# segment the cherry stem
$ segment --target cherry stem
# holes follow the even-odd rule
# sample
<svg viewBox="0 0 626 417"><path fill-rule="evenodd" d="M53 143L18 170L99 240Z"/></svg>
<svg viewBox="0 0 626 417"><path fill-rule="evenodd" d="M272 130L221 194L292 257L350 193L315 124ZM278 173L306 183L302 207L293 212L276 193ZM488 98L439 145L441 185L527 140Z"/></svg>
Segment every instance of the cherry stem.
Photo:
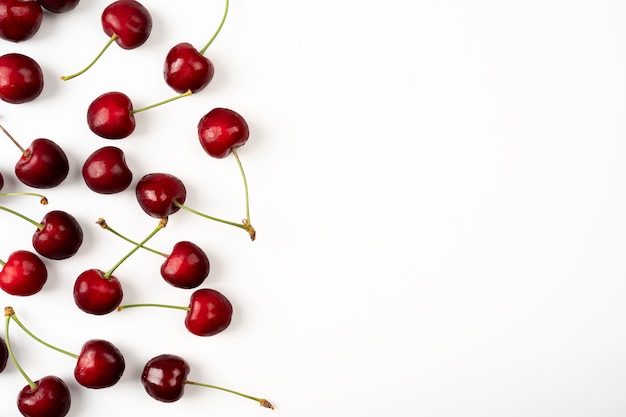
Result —
<svg viewBox="0 0 626 417"><path fill-rule="evenodd" d="M267 408L274 409L273 405L265 399L255 397L245 394L229 389L218 386L186 380L185 384L211 388L224 391L250 399L260 403L260 405Z"/></svg>
<svg viewBox="0 0 626 417"><path fill-rule="evenodd" d="M3 268L6 263L4 260L0 259L0 266L3 266Z"/></svg>
<svg viewBox="0 0 626 417"><path fill-rule="evenodd" d="M73 358L78 359L78 355L67 351L50 344L44 341L31 332L17 317L13 311L8 315L5 309L5 316L7 316L7 319L11 319L16 322L21 329L27 334L35 340L44 345L56 351L64 354Z"/></svg>
<svg viewBox="0 0 626 417"><path fill-rule="evenodd" d="M170 102L184 97L190 96L193 92L191 90L187 90L187 91L183 93L170 98L148 106L131 110L130 113L133 114L153 108Z"/></svg>
<svg viewBox="0 0 626 417"><path fill-rule="evenodd" d="M227 0L225 2L225 7L221 22L216 31L209 41L207 43L199 52L201 55L205 55L204 54L208 48L219 34L223 26L227 16L229 7L229 1Z"/></svg>
<svg viewBox="0 0 626 417"><path fill-rule="evenodd" d="M99 218L96 222L101 228L106 230L110 232L128 242L134 245L140 245L144 249L149 251L155 254L162 256L166 258L168 257L168 255L146 246L140 244L123 235L112 228L108 224L105 219Z"/></svg>
<svg viewBox="0 0 626 417"><path fill-rule="evenodd" d="M13 210L3 206L0 206L0 210L3 210L13 214L27 221L35 226L40 230L43 230L44 226L40 223L35 221L34 220L19 213Z"/></svg>
<svg viewBox="0 0 626 417"><path fill-rule="evenodd" d="M121 305L117 307L117 311L120 311L127 308L142 307L156 307L174 309L189 311L190 309L189 307L164 304L152 303L137 303L135 304L131 304Z"/></svg>
<svg viewBox="0 0 626 417"><path fill-rule="evenodd" d="M37 386L33 381L26 373L20 365L14 355L11 344L9 334L9 324L11 319L11 315L13 315L14 311L12 307L5 307L4 311L5 317L5 334L7 349L13 363L20 373L25 379L32 390L36 390Z"/></svg>
<svg viewBox="0 0 626 417"><path fill-rule="evenodd" d="M103 278L108 279L119 266L135 252L141 247L149 240L159 231L164 228L167 224L167 218L161 218L156 228L140 243L136 244L134 248L115 264L109 271L104 274Z"/></svg>
<svg viewBox="0 0 626 417"><path fill-rule="evenodd" d="M249 202L249 198L248 185L245 173L236 148L232 147L231 151L236 160L241 174L244 186L245 196L246 223L246 224L251 225L250 217Z"/></svg>
<svg viewBox="0 0 626 417"><path fill-rule="evenodd" d="M0 197L5 196L32 196L39 197L40 199L40 204L44 205L48 205L48 201L47 197L41 194L29 192L9 192L5 193L0 193Z"/></svg>
<svg viewBox="0 0 626 417"><path fill-rule="evenodd" d="M114 41L118 38L118 34L113 34L102 49L98 54L86 67L79 71L73 74L65 76L61 76L60 79L64 81L74 78L84 73L95 64L95 63L103 54Z"/></svg>
<svg viewBox="0 0 626 417"><path fill-rule="evenodd" d="M0 124L0 128L11 141L17 146L24 156L26 159L30 155L28 151L22 147L6 129L1 125Z"/></svg>

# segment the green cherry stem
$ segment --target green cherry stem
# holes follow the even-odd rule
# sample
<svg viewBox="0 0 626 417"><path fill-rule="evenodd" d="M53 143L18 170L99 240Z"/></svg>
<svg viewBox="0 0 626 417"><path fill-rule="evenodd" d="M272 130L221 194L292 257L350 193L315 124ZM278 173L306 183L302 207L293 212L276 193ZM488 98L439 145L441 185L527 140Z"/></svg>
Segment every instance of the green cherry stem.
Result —
<svg viewBox="0 0 626 417"><path fill-rule="evenodd" d="M22 147L16 139L1 125L0 126L0 130L2 130L5 135L16 145L21 152L23 154L24 158L28 158L31 154L23 147Z"/></svg>
<svg viewBox="0 0 626 417"><path fill-rule="evenodd" d="M8 315L5 308L5 315L7 318L7 320L11 319L27 334L32 338L43 345L56 351L62 353L75 359L78 359L78 355L67 351L50 344L44 341L31 332L18 318L15 313L12 307Z"/></svg>
<svg viewBox="0 0 626 417"><path fill-rule="evenodd" d="M133 114L153 108L170 102L184 97L190 96L193 92L191 90L187 90L187 91L183 93L162 101L143 107L131 110L130 113Z"/></svg>
<svg viewBox="0 0 626 417"><path fill-rule="evenodd" d="M228 13L229 5L229 1L227 0L225 2L225 7L221 21L216 31L209 41L207 43L199 52L201 55L205 55L204 54L208 48L213 42L218 35L222 28L226 19Z"/></svg>
<svg viewBox="0 0 626 417"><path fill-rule="evenodd" d="M246 224L250 225L251 223L250 219L249 200L249 196L248 185L244 169L235 147L232 147L231 151L236 160L242 177L244 187L245 195Z"/></svg>
<svg viewBox="0 0 626 417"><path fill-rule="evenodd" d="M36 390L37 386L33 381L26 373L20 365L15 357L11 344L9 334L9 324L11 320L11 315L13 315L14 311L12 307L5 307L4 311L5 317L5 334L7 349L10 357L15 366L23 377L24 377L31 389L32 390Z"/></svg>
<svg viewBox="0 0 626 417"><path fill-rule="evenodd" d="M103 275L103 278L108 279L121 264L140 248L148 241L159 231L164 228L167 224L167 218L160 219L158 224L152 232L141 242L135 245L135 247L122 258L108 271Z"/></svg>
<svg viewBox="0 0 626 417"><path fill-rule="evenodd" d="M186 380L185 384L203 387L215 389L227 392L246 398L253 400L257 402L262 406L267 408L274 409L274 407L268 400L252 396L236 391L218 386Z"/></svg>
<svg viewBox="0 0 626 417"><path fill-rule="evenodd" d="M105 45L97 55L86 67L79 71L73 74L65 76L61 76L60 79L64 81L74 78L84 73L94 65L109 47L119 36L114 33L109 39Z"/></svg>
<svg viewBox="0 0 626 417"><path fill-rule="evenodd" d="M39 197L40 199L40 204L44 205L48 205L48 200L46 196L43 195L38 193L28 192L7 192L5 193L0 193L0 197L9 196L30 196Z"/></svg>
<svg viewBox="0 0 626 417"><path fill-rule="evenodd" d="M15 215L27 221L38 228L39 230L43 230L44 226L40 223L20 213L8 208L4 206L0 206L0 209Z"/></svg>
<svg viewBox="0 0 626 417"><path fill-rule="evenodd" d="M122 311L123 309L139 307L154 307L174 309L188 311L191 309L189 307L172 305L165 304L151 303L135 303L133 304L129 304L121 305L117 307L117 311Z"/></svg>
<svg viewBox="0 0 626 417"><path fill-rule="evenodd" d="M118 232L114 229L109 226L105 219L99 218L96 222L101 228L106 230L110 232L128 242L136 246L139 246L144 249L155 254L162 256L166 258L169 256L164 253L151 248L144 245L141 245L135 241L125 236Z"/></svg>

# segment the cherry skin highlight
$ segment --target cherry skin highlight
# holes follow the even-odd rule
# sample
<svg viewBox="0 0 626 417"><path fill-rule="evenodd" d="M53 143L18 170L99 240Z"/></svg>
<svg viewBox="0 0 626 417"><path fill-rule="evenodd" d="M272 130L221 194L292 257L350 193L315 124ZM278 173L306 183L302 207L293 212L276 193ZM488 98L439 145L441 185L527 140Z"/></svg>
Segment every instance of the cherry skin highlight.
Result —
<svg viewBox="0 0 626 417"><path fill-rule="evenodd" d="M39 138L34 140L15 165L15 173L19 180L23 183L34 188L45 189L56 187L65 180L69 172L69 165L67 157L65 153L57 143L51 140L43 138Z"/></svg>
<svg viewBox="0 0 626 417"><path fill-rule="evenodd" d="M0 0L0 38L17 43L30 39L37 33L41 25L43 17L43 12L39 3L35 1L23 0Z"/></svg>
<svg viewBox="0 0 626 417"><path fill-rule="evenodd" d="M136 124L135 118L133 112L133 106L129 97L123 93L119 92L109 92L103 94L98 97L88 106L87 117L87 122L89 127L92 132L101 137L109 139L121 139L127 137L135 130Z"/></svg>
<svg viewBox="0 0 626 417"><path fill-rule="evenodd" d="M71 394L69 388L61 378L54 376L46 376L34 382L36 388L32 389L30 385L27 385L19 392L17 402L18 409L25 417L64 417L69 412L71 404Z"/></svg>
<svg viewBox="0 0 626 417"><path fill-rule="evenodd" d="M190 298L189 310L185 318L185 327L192 333L199 336L212 336L222 332L230 325L233 311L232 303L222 294L215 290L205 288L195 291Z"/></svg>
<svg viewBox="0 0 626 417"><path fill-rule="evenodd" d="M171 354L164 354L155 357L149 360L144 367L141 377L141 381L145 389L149 396L159 401L169 403L179 400L184 395L185 382L190 371L190 367L186 360L179 356Z"/></svg>
<svg viewBox="0 0 626 417"><path fill-rule="evenodd" d="M40 95L43 90L44 84L44 79L42 70L38 63L33 59L25 55L17 53L10 53L0 56L0 99L8 103L15 104L20 104L32 101Z"/></svg>
<svg viewBox="0 0 626 417"><path fill-rule="evenodd" d="M149 37L152 29L152 18L148 10L139 2L132 0L119 0L112 3L105 8L101 16L101 23L104 31L109 37L116 35L115 41L122 49L133 49L138 47L145 43Z"/></svg>
<svg viewBox="0 0 626 417"><path fill-rule="evenodd" d="M93 191L102 194L112 194L120 192L128 188L132 181L133 175L126 162L124 152L119 148L111 146L106 146L95 151L87 158L82 168L82 176L87 186Z"/></svg>
<svg viewBox="0 0 626 417"><path fill-rule="evenodd" d="M123 298L123 290L120 281L112 275L105 279L105 272L98 269L90 269L80 274L75 282L73 293L76 305L84 312L95 315L105 315L115 310L120 304Z"/></svg>
<svg viewBox="0 0 626 417"><path fill-rule="evenodd" d="M9 294L19 296L28 296L39 292L43 287L47 280L48 274L46 266L42 260L35 254L29 251L23 250L19 250L10 254L5 264L0 271L0 289Z"/></svg>
<svg viewBox="0 0 626 417"><path fill-rule="evenodd" d="M97 389L106 388L115 385L121 378L125 369L125 361L123 356L117 347L108 341L99 339L93 339L86 342L82 348L76 365L74 371L74 375L77 382L83 386L88 388Z"/></svg>
<svg viewBox="0 0 626 417"><path fill-rule="evenodd" d="M41 222L42 229L37 229L32 238L32 244L37 253L47 258L57 260L66 259L76 254L83 242L83 232L81 227L77 220L67 212L59 210L54 210L47 213Z"/></svg>
<svg viewBox="0 0 626 417"><path fill-rule="evenodd" d="M184 42L176 45L170 49L166 57L163 71L165 80L168 86L179 93L183 93L188 90L190 90L195 93L204 89L211 81L214 75L214 66L212 62L198 51L194 46L189 43Z"/></svg>
<svg viewBox="0 0 626 417"><path fill-rule="evenodd" d="M223 158L229 155L233 149L244 145L247 141L249 137L249 128L247 123L243 117L235 111L224 108L215 108L203 116L200 120L197 127L198 136L202 147L206 153L215 158Z"/></svg>
<svg viewBox="0 0 626 417"><path fill-rule="evenodd" d="M210 262L205 252L198 246L192 242L184 241L176 243L171 253L161 267L161 274L165 281L174 287L187 289L196 288L204 282L210 271Z"/></svg>
<svg viewBox="0 0 626 417"><path fill-rule="evenodd" d="M69 11L75 8L78 4L80 0L37 0L38 3L46 10L52 13L64 13Z"/></svg>
<svg viewBox="0 0 626 417"><path fill-rule="evenodd" d="M159 218L165 218L172 214L177 212L180 208L172 203L176 201L182 205L186 198L186 189L182 181L173 175L165 173L152 173L146 175L139 180L135 189L136 198L143 211L152 217Z"/></svg>

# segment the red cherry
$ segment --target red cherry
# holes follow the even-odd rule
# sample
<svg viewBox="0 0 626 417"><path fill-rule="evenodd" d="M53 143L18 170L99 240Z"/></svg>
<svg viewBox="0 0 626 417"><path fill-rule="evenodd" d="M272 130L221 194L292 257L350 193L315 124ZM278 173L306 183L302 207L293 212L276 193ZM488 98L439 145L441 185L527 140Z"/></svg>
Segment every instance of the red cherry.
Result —
<svg viewBox="0 0 626 417"><path fill-rule="evenodd" d="M88 340L83 346L74 370L74 376L78 383L85 387L95 389L105 388L115 385L122 376L125 369L125 360L118 348L108 341L99 339Z"/></svg>
<svg viewBox="0 0 626 417"><path fill-rule="evenodd" d="M233 311L232 305L228 299L218 291L210 289L201 289L195 291L190 298L189 310L185 319L185 327L192 333L199 336L213 336L225 330L230 324Z"/></svg>
<svg viewBox="0 0 626 417"><path fill-rule="evenodd" d="M204 282L210 271L210 265L209 260L205 252L198 246L192 242L182 241L175 244L171 253L162 265L160 270L163 278L167 282L175 287L187 289L196 288Z"/></svg>
<svg viewBox="0 0 626 417"><path fill-rule="evenodd" d="M166 82L171 88L180 93L190 90L194 93L200 91L206 87L214 77L214 65L209 59L205 57L194 47L189 43L179 43L170 49L166 57L163 71Z"/></svg>
<svg viewBox="0 0 626 417"><path fill-rule="evenodd" d="M55 13L63 13L71 10L75 8L78 4L80 0L37 0L38 3L45 9L50 12Z"/></svg>
<svg viewBox="0 0 626 417"><path fill-rule="evenodd" d="M87 186L93 191L102 194L112 194L120 192L128 188L132 181L133 175L126 162L124 152L119 148L111 146L105 146L93 152L86 160L82 168L82 176Z"/></svg>
<svg viewBox="0 0 626 417"><path fill-rule="evenodd" d="M141 377L142 383L148 395L157 400L168 403L174 402L183 397L186 379L190 371L190 366L182 357L170 354L163 354L155 357L148 361L144 367Z"/></svg>
<svg viewBox="0 0 626 417"><path fill-rule="evenodd" d="M112 3L104 9L101 18L102 27L105 33L109 36L117 35L115 41L122 49L133 49L138 47L145 43L149 37L152 27L152 18L148 10L140 3L134 0L119 0Z"/></svg>
<svg viewBox="0 0 626 417"><path fill-rule="evenodd" d="M215 108L206 114L200 119L197 129L200 143L206 153L215 158L223 158L229 155L233 149L242 146L247 142L249 135L249 129L247 123L243 117L235 111L224 108Z"/></svg>
<svg viewBox="0 0 626 417"><path fill-rule="evenodd" d="M19 104L31 101L37 98L43 90L44 84L44 79L42 70L38 63L33 59L25 55L17 53L9 53L4 55L0 56L0 99L11 104Z"/></svg>
<svg viewBox="0 0 626 417"><path fill-rule="evenodd" d="M9 355L7 345L5 341L1 336L0 338L0 372L2 372L6 367L6 365L8 361Z"/></svg>
<svg viewBox="0 0 626 417"><path fill-rule="evenodd" d="M18 393L17 404L18 409L25 417L64 417L69 411L71 403L71 394L69 388L61 378L54 376L46 376L34 382L34 386L27 385Z"/></svg>
<svg viewBox="0 0 626 417"><path fill-rule="evenodd" d="M27 296L32 295L40 291L46 282L48 274L46 266L42 260L35 254L29 251L23 250L19 250L10 254L7 260L0 271L0 288L8 294L19 296Z"/></svg>
<svg viewBox="0 0 626 417"><path fill-rule="evenodd" d="M92 132L101 137L109 139L120 139L128 136L135 130L135 121L132 102L128 96L120 92L109 92L99 96L89 105L87 113L87 122L89 127Z"/></svg>
<svg viewBox="0 0 626 417"><path fill-rule="evenodd" d="M4 184L4 179L1 173L0 174L0 191L3 188Z"/></svg>
<svg viewBox="0 0 626 417"><path fill-rule="evenodd" d="M20 42L32 38L40 28L43 16L43 12L39 3L35 1L25 0L0 0L0 38L14 42Z"/></svg>
<svg viewBox="0 0 626 417"><path fill-rule="evenodd" d="M47 258L57 260L66 259L74 255L83 243L83 232L81 227L77 220L70 214L64 211L58 210L47 212L32 238L32 244L37 253Z"/></svg>
<svg viewBox="0 0 626 417"><path fill-rule="evenodd" d="M165 218L181 209L173 203L175 201L183 205L186 198L186 189L182 181L173 175L164 173L152 173L144 176L137 183L135 191L137 200L140 206L149 216L157 218Z"/></svg>
<svg viewBox="0 0 626 417"><path fill-rule="evenodd" d="M90 314L99 315L105 315L115 310L120 304L123 298L123 290L120 282L115 276L111 275L105 278L105 272L98 269L91 269L81 273L75 282L73 293L76 305L83 311Z"/></svg>

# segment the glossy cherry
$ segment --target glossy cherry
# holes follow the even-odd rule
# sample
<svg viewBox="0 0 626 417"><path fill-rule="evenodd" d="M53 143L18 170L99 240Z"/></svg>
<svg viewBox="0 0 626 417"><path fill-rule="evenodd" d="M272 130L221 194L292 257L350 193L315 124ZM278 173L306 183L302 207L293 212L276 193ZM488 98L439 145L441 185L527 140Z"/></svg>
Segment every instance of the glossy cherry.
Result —
<svg viewBox="0 0 626 417"><path fill-rule="evenodd" d="M199 140L202 147L206 153L215 158L224 158L232 153L233 149L243 146L247 141L249 137L249 128L245 119L238 113L233 110L225 108L214 108L202 117L199 122L197 128Z"/></svg>
<svg viewBox="0 0 626 417"><path fill-rule="evenodd" d="M82 167L82 177L87 186L93 191L102 194L112 194L120 192L128 188L132 181L133 175L126 161L124 153L122 149L112 146L106 146L96 150L87 158Z"/></svg>
<svg viewBox="0 0 626 417"><path fill-rule="evenodd" d="M6 367L8 361L9 355L7 346L5 341L1 336L0 339L0 372L2 372Z"/></svg>
<svg viewBox="0 0 626 417"><path fill-rule="evenodd" d="M186 385L191 385L215 389L231 393L257 402L262 406L267 408L274 409L273 405L265 399L255 397L222 387L208 384L191 381L187 379L190 372L190 366L188 362L180 356L173 354L161 354L150 359L145 365L141 375L141 381L147 394L151 397L161 402L170 403L177 401L183 397Z"/></svg>
<svg viewBox="0 0 626 417"><path fill-rule="evenodd" d="M64 13L69 11L75 8L78 4L80 0L37 0L38 3L46 10L52 13Z"/></svg>
<svg viewBox="0 0 626 417"><path fill-rule="evenodd" d="M2 174L0 172L0 191L3 188L4 184L4 178Z"/></svg>
<svg viewBox="0 0 626 417"><path fill-rule="evenodd" d="M136 197L139 204L143 211L151 217L160 218L165 218L179 210L180 206L174 203L183 204L186 198L186 188L181 180L175 176L167 173L151 173L143 176L136 185L135 190Z"/></svg>
<svg viewBox="0 0 626 417"><path fill-rule="evenodd" d="M71 394L69 388L61 378L52 375L44 377L25 386L18 394L17 403L18 410L26 417L62 417L66 416L70 409L71 403Z"/></svg>
<svg viewBox="0 0 626 417"><path fill-rule="evenodd" d="M14 42L21 42L31 38L37 33L41 25L43 16L42 8L38 2L29 0L0 0L0 38Z"/></svg>
<svg viewBox="0 0 626 417"><path fill-rule="evenodd" d="M125 370L125 361L124 357L118 348L109 341L100 339L93 339L88 341L83 345L74 370L74 375L77 382L86 388L99 389L109 387L115 385L121 378Z"/></svg>
<svg viewBox="0 0 626 417"><path fill-rule="evenodd" d="M121 48L127 50L134 49L144 44L150 36L153 24L152 17L148 10L140 3L134 0L119 0L111 3L103 10L101 17L101 23L103 31L109 36L109 39L103 48L92 61L83 69L73 74L61 77L62 80L68 80L82 74L95 64L113 42L117 43Z"/></svg>
<svg viewBox="0 0 626 417"><path fill-rule="evenodd" d="M48 273L46 265L35 253L24 250L18 250L11 253L5 262L0 260L2 267L0 271L0 289L9 294L19 296L28 296L38 293L43 287L47 281Z"/></svg>
<svg viewBox="0 0 626 417"><path fill-rule="evenodd" d="M45 214L40 224L32 237L32 243L35 250L41 255L47 258L57 260L66 259L71 257L77 253L83 242L83 231L80 225L74 216L62 210L54 210Z"/></svg>
<svg viewBox="0 0 626 417"><path fill-rule="evenodd" d="M87 110L87 122L88 126L92 132L101 137L108 139L121 139L130 136L135 129L136 123L134 115L139 112L147 110L177 99L190 95L191 91L145 107L134 109L131 99L123 93L114 91L102 94L90 103Z"/></svg>
<svg viewBox="0 0 626 417"><path fill-rule="evenodd" d="M39 64L33 59L28 56L18 53L10 53L0 56L0 100L13 104L20 104L32 101L40 95L44 87L44 78L42 70Z"/></svg>

